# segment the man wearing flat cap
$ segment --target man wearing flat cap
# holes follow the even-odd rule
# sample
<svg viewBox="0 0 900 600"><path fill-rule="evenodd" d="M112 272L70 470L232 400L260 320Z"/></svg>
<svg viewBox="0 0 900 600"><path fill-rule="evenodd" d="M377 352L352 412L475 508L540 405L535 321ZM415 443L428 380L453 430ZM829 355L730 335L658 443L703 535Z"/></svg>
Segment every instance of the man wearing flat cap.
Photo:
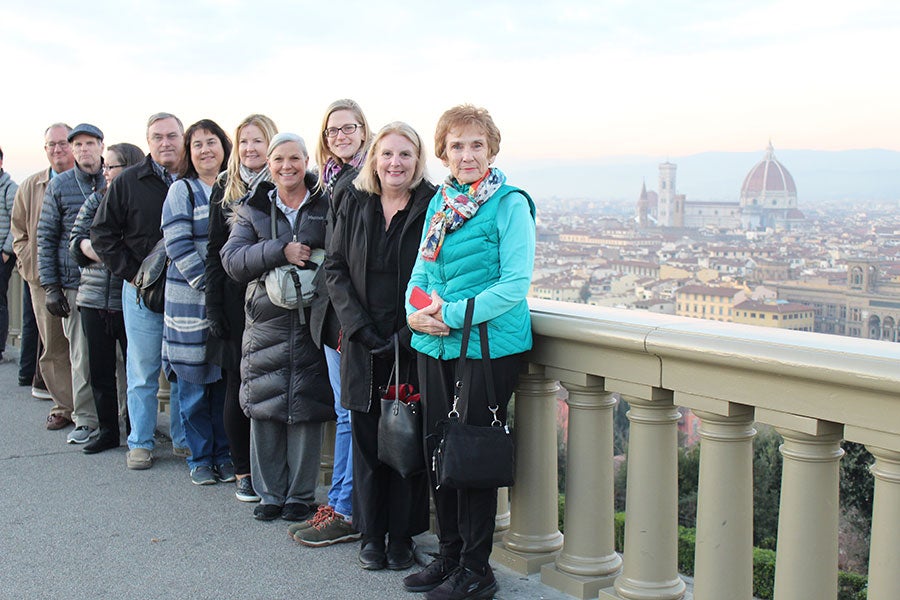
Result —
<svg viewBox="0 0 900 600"><path fill-rule="evenodd" d="M97 435L98 419L89 380L88 350L75 301L80 281L80 271L68 248L69 236L80 208L91 194L106 188L102 171L103 133L94 125L83 123L73 128L67 136L75 161L75 167L51 180L46 192L38 225L38 272L41 285L46 295L46 310L52 315L61 319L69 349L73 398L73 420L76 428L67 436L67 443L84 444Z"/></svg>

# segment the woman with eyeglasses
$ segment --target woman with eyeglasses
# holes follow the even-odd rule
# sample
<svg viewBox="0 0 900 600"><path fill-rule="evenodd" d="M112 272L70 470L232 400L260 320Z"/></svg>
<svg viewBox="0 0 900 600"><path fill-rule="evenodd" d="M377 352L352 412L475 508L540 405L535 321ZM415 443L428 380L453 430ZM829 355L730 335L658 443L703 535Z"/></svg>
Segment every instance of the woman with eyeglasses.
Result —
<svg viewBox="0 0 900 600"><path fill-rule="evenodd" d="M244 300L247 286L232 279L225 273L219 254L227 239L238 208L247 196L252 196L260 183L272 181L266 161L266 152L270 141L277 133L277 126L268 116L252 113L236 127L235 138L238 148L230 156L227 169L219 175L211 193L208 253L206 267L206 308L211 332L207 341L207 360L221 367L226 387L225 395L224 422L230 445L236 480L235 498L244 502L258 502L260 498L253 490L250 461L250 419L244 414L239 402L241 343L244 330Z"/></svg>
<svg viewBox="0 0 900 600"><path fill-rule="evenodd" d="M93 250L90 238L90 228L97 209L106 191L105 187L90 195L79 210L69 240L69 250L80 269L80 280L76 300L87 345L90 381L99 423L99 434L82 448L84 453L91 454L118 447L120 443L119 414L126 415L124 362L127 346L122 309L122 279L112 274ZM103 170L107 187L125 168L143 161L144 155L140 148L132 144L122 143L108 146ZM117 344L120 353L117 357Z"/></svg>
<svg viewBox="0 0 900 600"><path fill-rule="evenodd" d="M225 169L232 149L232 143L222 128L212 120L202 119L189 127L184 135L184 151L187 161L186 169L180 179L171 185L163 205L161 227L167 255L170 261L166 276L162 353L162 362L166 377L178 384L181 418L190 455L187 459L191 482L197 486L236 481L223 419L225 389L220 367L206 361L206 344L209 331L205 300L206 270L209 218L209 199L218 174Z"/></svg>
<svg viewBox="0 0 900 600"><path fill-rule="evenodd" d="M360 535L352 524L352 491L353 487L352 438L349 411L341 406L340 357L339 349L341 342L340 323L332 305L323 280L313 301L310 322L311 333L315 343L324 349L337 417L333 473L327 504L321 506L313 519L290 527L289 532L296 540L306 545L321 546L359 539ZM326 233L327 250L337 213L335 202L340 190L349 186L366 157L370 134L366 119L359 105L351 99L339 99L329 105L324 115L315 154L319 172L316 189L324 192L329 202Z"/></svg>

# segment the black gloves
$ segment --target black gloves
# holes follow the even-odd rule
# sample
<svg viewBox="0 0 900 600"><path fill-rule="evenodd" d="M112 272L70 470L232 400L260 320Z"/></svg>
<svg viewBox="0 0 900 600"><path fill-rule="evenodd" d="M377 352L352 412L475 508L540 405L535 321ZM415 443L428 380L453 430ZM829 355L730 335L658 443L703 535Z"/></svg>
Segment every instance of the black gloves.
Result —
<svg viewBox="0 0 900 600"><path fill-rule="evenodd" d="M58 286L49 286L45 288L46 296L46 308L51 315L62 318L67 318L70 314L71 310L63 290Z"/></svg>
<svg viewBox="0 0 900 600"><path fill-rule="evenodd" d="M214 336L221 339L228 339L230 331L225 317L222 310L218 307L207 306L207 321L208 319L210 333Z"/></svg>
<svg viewBox="0 0 900 600"><path fill-rule="evenodd" d="M378 356L386 355L393 352L394 346L393 339L386 339L381 337L373 325L368 325L354 333L351 339L363 345L369 349L371 354Z"/></svg>

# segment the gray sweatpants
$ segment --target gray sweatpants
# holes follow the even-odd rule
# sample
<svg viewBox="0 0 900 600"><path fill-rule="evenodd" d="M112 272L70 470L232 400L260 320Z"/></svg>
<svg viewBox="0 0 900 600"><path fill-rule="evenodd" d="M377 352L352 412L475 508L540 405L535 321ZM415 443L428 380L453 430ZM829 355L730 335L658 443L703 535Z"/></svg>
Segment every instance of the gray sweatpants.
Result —
<svg viewBox="0 0 900 600"><path fill-rule="evenodd" d="M251 430L250 459L253 488L261 498L261 503L282 506L288 503L313 503L320 465L323 433L323 423L302 422L289 425L281 422L251 419Z"/></svg>

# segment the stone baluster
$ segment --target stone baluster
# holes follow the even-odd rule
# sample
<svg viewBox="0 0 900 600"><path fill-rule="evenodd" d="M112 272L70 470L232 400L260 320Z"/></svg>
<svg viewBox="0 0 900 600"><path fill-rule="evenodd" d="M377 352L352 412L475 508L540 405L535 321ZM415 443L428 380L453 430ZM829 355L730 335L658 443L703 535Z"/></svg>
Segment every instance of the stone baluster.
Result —
<svg viewBox="0 0 900 600"><path fill-rule="evenodd" d="M780 503L774 596L774 600L795 600L799 598L833 599L837 597L839 459L843 454L840 444L843 429L839 424L816 421L815 433L804 433L791 429L775 427L785 440L780 449L783 459L782 483Z"/></svg>
<svg viewBox="0 0 900 600"><path fill-rule="evenodd" d="M622 399L629 403L630 433L628 447L625 543L622 574L616 579L614 586L616 597L607 591L600 591L600 598L623 598L633 600L677 600L684 597L686 585L677 572L677 508L678 504L677 483L677 423L681 415L672 402L672 391L652 387L641 397L623 394Z"/></svg>
<svg viewBox="0 0 900 600"><path fill-rule="evenodd" d="M695 600L751 600L753 587L753 453L752 440L757 431L753 428L753 409L746 406L727 404L728 416L695 410L694 414L702 420L699 430L701 451L698 490L695 559L695 574L693 596Z"/></svg>
<svg viewBox="0 0 900 600"><path fill-rule="evenodd" d="M543 564L553 561L562 544L563 539L558 527L557 437L556 433L557 395L558 384L554 381L546 379L542 372L521 375L515 393L516 483L510 490L510 527L502 542L494 546L491 558L518 572L527 574L536 573Z"/></svg>
<svg viewBox="0 0 900 600"><path fill-rule="evenodd" d="M900 539L900 452L887 450L873 446L866 446L876 459L871 471L875 478L875 491L871 537L868 583L868 600L890 600L900 598L900 551L897 544Z"/></svg>
<svg viewBox="0 0 900 600"><path fill-rule="evenodd" d="M494 543L501 542L503 537L510 526L510 515L509 488L498 488L497 511L495 518L495 524Z"/></svg>
<svg viewBox="0 0 900 600"><path fill-rule="evenodd" d="M566 383L569 397L565 524L564 547L554 563L542 566L542 582L581 599L596 598L600 589L611 585L620 571L622 560L614 549L614 525L613 411L617 399L601 385L582 386Z"/></svg>

